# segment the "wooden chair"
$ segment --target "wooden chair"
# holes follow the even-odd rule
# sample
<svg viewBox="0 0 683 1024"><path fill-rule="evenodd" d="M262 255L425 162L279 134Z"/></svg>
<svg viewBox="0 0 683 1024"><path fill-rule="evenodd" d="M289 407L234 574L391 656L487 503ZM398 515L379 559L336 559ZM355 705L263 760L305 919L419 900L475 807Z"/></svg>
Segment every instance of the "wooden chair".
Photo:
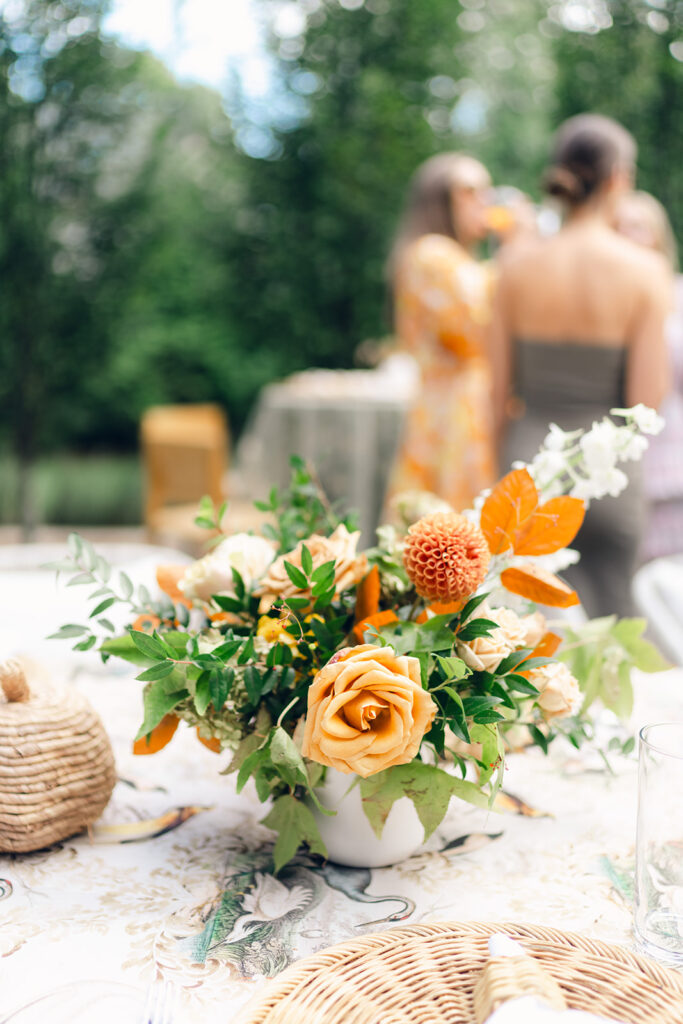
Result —
<svg viewBox="0 0 683 1024"><path fill-rule="evenodd" d="M151 540L178 545L195 555L200 552L209 534L194 523L200 498L207 493L218 504L225 498L224 485L228 467L229 433L227 417L219 406L212 404L153 406L143 414L140 430L141 445L146 488L145 509L145 524Z"/></svg>

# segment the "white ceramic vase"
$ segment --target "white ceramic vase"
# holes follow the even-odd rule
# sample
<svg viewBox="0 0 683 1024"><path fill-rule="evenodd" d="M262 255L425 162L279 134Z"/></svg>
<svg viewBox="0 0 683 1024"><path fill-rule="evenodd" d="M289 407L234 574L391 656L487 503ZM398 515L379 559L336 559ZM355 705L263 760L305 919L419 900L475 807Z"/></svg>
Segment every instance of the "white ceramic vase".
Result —
<svg viewBox="0 0 683 1024"><path fill-rule="evenodd" d="M398 863L415 853L424 842L424 830L411 799L403 797L394 802L380 837L376 837L362 807L360 785L352 785L358 778L352 774L343 774L328 766L323 784L315 789L324 807L336 810L335 816L326 816L311 805L322 838L327 848L329 860L339 864L356 867L380 867Z"/></svg>

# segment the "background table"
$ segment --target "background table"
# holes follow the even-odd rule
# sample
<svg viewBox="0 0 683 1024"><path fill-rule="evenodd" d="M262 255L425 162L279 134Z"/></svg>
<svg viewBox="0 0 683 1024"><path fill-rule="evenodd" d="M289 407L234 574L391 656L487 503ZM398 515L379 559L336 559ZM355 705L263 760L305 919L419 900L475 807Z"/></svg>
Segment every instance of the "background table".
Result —
<svg viewBox="0 0 683 1024"><path fill-rule="evenodd" d="M380 520L385 492L406 416L415 391L415 372L409 357L395 356L386 368L373 371L307 371L283 382L269 385L262 390L257 405L237 447L237 459L246 492L251 496L264 498L272 485L282 487L289 481L289 457L296 453L312 463L328 497L346 511L353 508L357 513L364 547L375 543L374 531Z"/></svg>
<svg viewBox="0 0 683 1024"><path fill-rule="evenodd" d="M0 857L0 1023L13 1010L71 983L103 993L98 1023L106 1024L107 993L142 994L156 974L174 981L181 992L176 1024L224 1024L266 978L300 957L347 938L398 924L453 919L542 923L630 946L632 913L627 899L635 832L636 758L614 758L612 775L597 755L557 746L547 760L537 751L509 758L504 786L538 816L487 813L453 801L447 818L422 853L395 867L375 870L344 869L302 856L276 879L269 873L272 834L258 823L264 812L250 788L237 797L233 778L218 775L228 759L204 749L191 729L181 727L170 745L154 757L133 757L130 744L141 717L140 685L125 666L72 655L66 644L51 642L42 664L86 694L101 714L114 744L120 781L92 841L84 835L35 854ZM14 609L14 622L21 626L0 654L32 653L43 625L36 608L48 604L59 617L61 596L35 569L28 573L0 569L0 605L21 592L26 607ZM683 670L637 678L634 724L681 716ZM48 1018L52 1024L67 1024L56 995ZM125 842L128 831L161 835Z"/></svg>

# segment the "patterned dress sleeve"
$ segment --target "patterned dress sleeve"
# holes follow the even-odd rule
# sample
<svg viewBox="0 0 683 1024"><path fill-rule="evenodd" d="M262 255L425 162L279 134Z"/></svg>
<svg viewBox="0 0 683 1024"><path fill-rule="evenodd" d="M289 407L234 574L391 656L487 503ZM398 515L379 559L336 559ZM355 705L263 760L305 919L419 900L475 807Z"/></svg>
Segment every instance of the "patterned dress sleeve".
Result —
<svg viewBox="0 0 683 1024"><path fill-rule="evenodd" d="M485 330L489 319L491 282L488 268L476 262L454 241L443 236L427 235L412 244L404 256L398 277L397 298L397 328L404 345L419 358L425 345L430 342L464 359L481 354Z"/></svg>

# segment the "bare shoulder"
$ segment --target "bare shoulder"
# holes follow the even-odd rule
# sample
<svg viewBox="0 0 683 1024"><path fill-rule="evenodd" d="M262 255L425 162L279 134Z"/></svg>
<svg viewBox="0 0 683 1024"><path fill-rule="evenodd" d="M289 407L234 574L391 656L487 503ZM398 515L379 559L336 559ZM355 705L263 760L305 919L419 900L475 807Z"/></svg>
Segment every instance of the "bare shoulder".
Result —
<svg viewBox="0 0 683 1024"><path fill-rule="evenodd" d="M534 273L537 267L546 264L549 250L552 246L552 240L545 238L527 238L517 241L513 241L503 247L496 256L496 275L498 280L504 284L512 284L520 280L527 280L529 275Z"/></svg>

